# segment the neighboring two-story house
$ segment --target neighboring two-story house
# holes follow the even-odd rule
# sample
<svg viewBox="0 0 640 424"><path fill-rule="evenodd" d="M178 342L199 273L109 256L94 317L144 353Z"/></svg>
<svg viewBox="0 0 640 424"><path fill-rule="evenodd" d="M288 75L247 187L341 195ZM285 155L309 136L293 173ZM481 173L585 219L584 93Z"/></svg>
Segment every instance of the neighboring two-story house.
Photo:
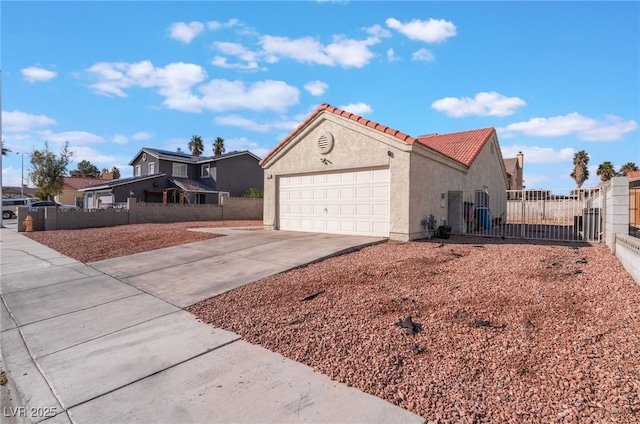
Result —
<svg viewBox="0 0 640 424"><path fill-rule="evenodd" d="M132 197L145 202L154 202L204 204L219 204L222 196L240 197L246 195L250 187L263 189L264 183L263 171L259 164L260 158L248 151L232 152L217 156L195 156L179 151L173 152L150 148L142 148L129 163L133 168L133 177L103 183L87 187L82 190L85 194L85 204L89 209L107 203L123 203L128 198Z"/></svg>

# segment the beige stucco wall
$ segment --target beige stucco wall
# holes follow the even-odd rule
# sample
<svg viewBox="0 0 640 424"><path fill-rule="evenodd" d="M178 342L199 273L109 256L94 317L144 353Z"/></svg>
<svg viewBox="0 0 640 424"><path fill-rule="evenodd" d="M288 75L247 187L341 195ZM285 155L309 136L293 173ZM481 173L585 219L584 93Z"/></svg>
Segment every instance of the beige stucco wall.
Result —
<svg viewBox="0 0 640 424"><path fill-rule="evenodd" d="M75 205L76 197L83 197L83 193L81 193L74 189L63 189L62 193L56 196L56 201L61 204L68 205Z"/></svg>
<svg viewBox="0 0 640 424"><path fill-rule="evenodd" d="M439 224L448 219L448 191L462 191L468 195L487 186L491 202L492 216L498 216L506 210L506 202L503 203L507 186L507 180L497 140L495 134L484 147L468 170L464 165L447 159L433 151L419 145L414 145L414 154L411 161L411 186L409 228L409 239L415 239L424 237L421 221L428 218L431 213ZM440 193L445 192L444 200Z"/></svg>
<svg viewBox="0 0 640 424"><path fill-rule="evenodd" d="M282 148L263 164L265 176L264 193L264 228L277 229L278 181L280 176L297 174L323 172L334 172L365 168L390 168L390 238L403 239L408 236L408 208L409 186L408 182L410 146L394 137L356 123L348 119L327 112L319 115ZM334 136L334 148L327 154L322 154L317 145L318 138L326 130ZM321 159L328 159L327 165ZM388 152L392 153L393 157L389 156Z"/></svg>
<svg viewBox="0 0 640 424"><path fill-rule="evenodd" d="M448 190L475 191L488 187L491 198L503 198L507 185L502 159L495 135L486 145L470 168L417 143L409 145L391 136L326 111L317 117L263 164L265 176L264 193L264 224L266 229L277 229L278 182L279 176L320 172L335 172L363 168L388 167L390 171L390 238L404 241L426 237L421 222L433 214L439 223L448 216L447 194ZM335 140L333 150L324 156L317 147L318 138L325 131L332 133ZM331 163L324 164L320 159L327 159ZM441 191L445 191L445 200L441 198Z"/></svg>

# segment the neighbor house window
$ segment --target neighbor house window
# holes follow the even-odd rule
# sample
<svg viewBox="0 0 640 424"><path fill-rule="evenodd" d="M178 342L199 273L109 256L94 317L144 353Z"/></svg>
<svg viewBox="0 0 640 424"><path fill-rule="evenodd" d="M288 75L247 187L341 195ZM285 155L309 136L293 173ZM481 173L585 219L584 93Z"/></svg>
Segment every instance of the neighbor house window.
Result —
<svg viewBox="0 0 640 424"><path fill-rule="evenodd" d="M183 177L187 177L187 165L185 164L174 163L173 166L173 176Z"/></svg>
<svg viewBox="0 0 640 424"><path fill-rule="evenodd" d="M136 165L135 168L134 176L137 177L141 175L141 165Z"/></svg>
<svg viewBox="0 0 640 424"><path fill-rule="evenodd" d="M210 164L205 164L201 166L201 177L204 178L209 177L210 175Z"/></svg>
<svg viewBox="0 0 640 424"><path fill-rule="evenodd" d="M150 162L148 165L148 174L154 174L155 172L155 162Z"/></svg>

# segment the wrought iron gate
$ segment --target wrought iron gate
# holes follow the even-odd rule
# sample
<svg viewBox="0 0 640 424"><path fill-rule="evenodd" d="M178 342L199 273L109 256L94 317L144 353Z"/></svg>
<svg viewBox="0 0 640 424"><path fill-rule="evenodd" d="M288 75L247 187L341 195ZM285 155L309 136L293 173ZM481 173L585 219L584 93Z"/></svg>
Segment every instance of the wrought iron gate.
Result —
<svg viewBox="0 0 640 424"><path fill-rule="evenodd" d="M570 241L600 241L603 230L605 205L604 191L599 188L551 190L511 190L501 193L478 191L471 193L449 192L449 223L453 233L496 237Z"/></svg>

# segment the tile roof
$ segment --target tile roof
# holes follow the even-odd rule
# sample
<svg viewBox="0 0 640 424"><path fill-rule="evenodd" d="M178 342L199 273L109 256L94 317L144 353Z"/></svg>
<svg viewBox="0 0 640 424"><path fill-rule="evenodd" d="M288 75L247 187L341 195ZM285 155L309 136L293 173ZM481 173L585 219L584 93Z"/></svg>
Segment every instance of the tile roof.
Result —
<svg viewBox="0 0 640 424"><path fill-rule="evenodd" d="M72 177L64 177L64 189L78 190L79 189L92 185L104 182L105 180L98 178L73 177Z"/></svg>
<svg viewBox="0 0 640 424"><path fill-rule="evenodd" d="M438 135L439 134L418 137L418 142L439 152L469 167L476 158L486 143L495 132L495 130L492 126L487 128L446 134Z"/></svg>
<svg viewBox="0 0 640 424"><path fill-rule="evenodd" d="M199 181L186 178L171 177L167 179L173 183L180 188L188 192L216 193L217 193L216 189L203 183Z"/></svg>
<svg viewBox="0 0 640 424"><path fill-rule="evenodd" d="M640 178L640 171L628 171L626 176L630 179Z"/></svg>
<svg viewBox="0 0 640 424"><path fill-rule="evenodd" d="M295 136L295 134L310 122L317 116L324 111L332 113L352 120L366 126L395 137L409 144L413 144L417 139L401 132L383 125L354 114L337 108L325 103L321 105L313 112L288 135L269 152L266 154L260 162L261 165L273 154Z"/></svg>
<svg viewBox="0 0 640 424"><path fill-rule="evenodd" d="M259 161L262 166L267 159L286 144L303 128L320 114L326 112L341 116L381 132L392 136L409 145L417 143L440 152L457 161L469 166L477 156L491 135L496 131L492 128L488 128L442 135L433 135L416 138L389 127L337 108L325 103L321 105L313 112Z"/></svg>

